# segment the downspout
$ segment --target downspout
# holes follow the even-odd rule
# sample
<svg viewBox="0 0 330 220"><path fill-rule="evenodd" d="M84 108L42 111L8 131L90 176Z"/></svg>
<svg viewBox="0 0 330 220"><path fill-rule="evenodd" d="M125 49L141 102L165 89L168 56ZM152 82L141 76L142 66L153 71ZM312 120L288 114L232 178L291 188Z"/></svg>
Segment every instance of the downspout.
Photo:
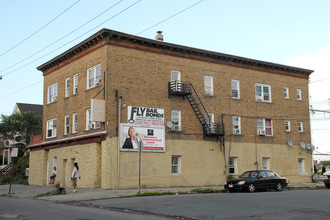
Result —
<svg viewBox="0 0 330 220"><path fill-rule="evenodd" d="M121 114L122 96L119 97L118 112L118 143L117 160L117 180L116 189L120 188L119 187L120 171L120 137L119 139L120 135L120 133L119 135L120 130Z"/></svg>

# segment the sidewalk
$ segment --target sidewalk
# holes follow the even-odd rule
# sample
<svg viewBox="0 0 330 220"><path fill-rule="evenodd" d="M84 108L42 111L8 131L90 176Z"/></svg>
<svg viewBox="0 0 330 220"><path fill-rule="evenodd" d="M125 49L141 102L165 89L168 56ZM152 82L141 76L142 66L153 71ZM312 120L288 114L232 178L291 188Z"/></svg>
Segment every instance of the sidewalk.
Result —
<svg viewBox="0 0 330 220"><path fill-rule="evenodd" d="M73 193L71 187L66 187L67 194L64 195L46 196L37 199L43 200L60 202L64 202L81 201L103 199L116 198L128 196L133 196L137 194L139 190L137 189L106 190L98 188L86 189L78 189L78 193ZM19 185L13 184L11 190L12 194L10 195L13 197L28 198L32 198L38 194L43 194L55 190L55 186L37 186ZM160 188L156 188L140 189L141 193L146 192L165 192L169 191L174 192L188 192L194 189L198 188L202 188L223 189L223 186L213 186L208 187L182 187ZM289 183L288 188L293 189L311 189L324 188L323 182L318 182L316 183ZM0 196L8 196L9 185L0 185Z"/></svg>

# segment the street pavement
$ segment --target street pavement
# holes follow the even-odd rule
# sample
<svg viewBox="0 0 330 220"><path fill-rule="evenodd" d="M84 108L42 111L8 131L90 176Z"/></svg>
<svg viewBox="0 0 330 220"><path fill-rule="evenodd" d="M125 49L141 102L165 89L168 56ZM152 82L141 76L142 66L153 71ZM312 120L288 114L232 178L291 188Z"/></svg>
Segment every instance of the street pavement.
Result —
<svg viewBox="0 0 330 220"><path fill-rule="evenodd" d="M86 189L78 189L78 192L74 193L72 192L72 188L66 187L67 194L63 195L45 196L36 199L40 200L44 200L58 202L65 202L84 201L104 199L120 198L121 197L135 196L139 191L139 189L134 189L106 190L98 188ZM0 185L0 196L7 196L23 198L33 198L39 194L44 194L51 191L55 190L55 186L34 186L13 184L11 188L11 194L8 194L9 190L9 185ZM189 192L194 189L199 188L204 188L223 189L223 186L212 186L208 187L182 187L160 188L144 188L140 190L141 193L148 192L165 192L169 191L177 193ZM315 183L289 183L288 189L317 189L324 188L323 182L319 182Z"/></svg>

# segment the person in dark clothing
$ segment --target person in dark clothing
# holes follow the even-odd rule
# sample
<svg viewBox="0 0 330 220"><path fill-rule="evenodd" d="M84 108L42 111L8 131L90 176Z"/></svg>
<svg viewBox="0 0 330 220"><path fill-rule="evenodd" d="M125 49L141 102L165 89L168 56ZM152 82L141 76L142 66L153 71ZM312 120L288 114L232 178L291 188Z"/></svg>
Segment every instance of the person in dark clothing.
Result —
<svg viewBox="0 0 330 220"><path fill-rule="evenodd" d="M131 127L128 129L128 133L129 137L127 138L126 139L122 147L124 149L138 149L138 140L135 136L135 131L133 127Z"/></svg>

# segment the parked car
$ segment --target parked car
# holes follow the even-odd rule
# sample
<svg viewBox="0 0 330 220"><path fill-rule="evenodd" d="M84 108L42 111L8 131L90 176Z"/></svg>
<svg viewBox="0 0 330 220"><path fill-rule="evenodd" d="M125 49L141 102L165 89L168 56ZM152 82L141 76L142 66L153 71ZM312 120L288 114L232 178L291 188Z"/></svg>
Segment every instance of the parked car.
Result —
<svg viewBox="0 0 330 220"><path fill-rule="evenodd" d="M230 192L235 191L244 191L253 192L260 189L274 189L277 191L282 191L284 187L288 186L287 185L287 181L286 178L280 176L274 172L269 170L260 170L258 171L248 171L239 176L238 179L230 180L226 182L224 187Z"/></svg>
<svg viewBox="0 0 330 220"><path fill-rule="evenodd" d="M326 188L330 189L330 171L325 172L323 174L324 178L323 181L325 185Z"/></svg>

